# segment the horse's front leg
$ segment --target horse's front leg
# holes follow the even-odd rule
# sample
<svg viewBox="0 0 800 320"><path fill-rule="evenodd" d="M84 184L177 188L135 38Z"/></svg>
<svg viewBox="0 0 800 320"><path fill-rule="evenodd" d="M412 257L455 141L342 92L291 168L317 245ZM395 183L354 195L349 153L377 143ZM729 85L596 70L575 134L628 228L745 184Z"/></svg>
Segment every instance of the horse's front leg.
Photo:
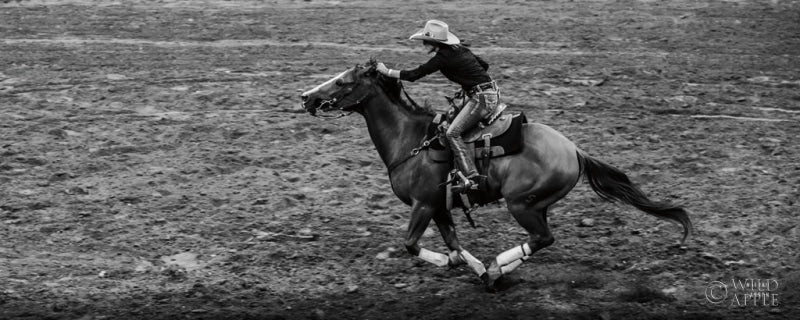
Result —
<svg viewBox="0 0 800 320"><path fill-rule="evenodd" d="M416 201L412 204L411 219L409 224L405 242L405 247L409 253L425 261L441 267L450 265L450 257L447 255L422 248L418 245L419 238L423 235L431 220L437 212L442 209L427 203ZM457 246L457 239L455 243Z"/></svg>
<svg viewBox="0 0 800 320"><path fill-rule="evenodd" d="M454 224L451 213L447 210L440 210L434 213L433 218L443 238L443 239L450 251L448 264L453 267L463 264L467 264L476 274L477 276L482 278L486 277L486 269L483 263L461 247L457 237Z"/></svg>

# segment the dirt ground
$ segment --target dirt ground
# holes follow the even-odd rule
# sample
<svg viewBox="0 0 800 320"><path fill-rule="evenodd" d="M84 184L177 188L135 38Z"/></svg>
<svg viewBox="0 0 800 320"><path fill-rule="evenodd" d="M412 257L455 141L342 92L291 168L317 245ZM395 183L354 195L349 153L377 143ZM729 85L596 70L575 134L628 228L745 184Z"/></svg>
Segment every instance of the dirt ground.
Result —
<svg viewBox="0 0 800 320"><path fill-rule="evenodd" d="M800 177L800 3L796 1L635 1L631 0L521 1L89 1L13 1L0 4L0 319L397 319L764 319L800 319L800 263L797 219ZM696 232L683 248L676 245L681 229L625 206L605 203L581 183L549 216L557 241L512 273L508 290L488 294L469 269L441 269L409 256L402 245L409 209L393 196L385 170L358 114L328 122L303 113L298 95L346 68L375 57L394 68L411 68L428 58L417 45L405 38L431 18L442 19L492 65L490 70L511 109L557 129L589 153L627 172L652 198L680 203L690 210ZM473 215L479 227L472 229L458 210L454 212L463 246L485 262L527 238L500 203L486 206ZM406 86L415 99L440 107L455 88L439 75ZM437 231L429 229L421 243L426 249L446 250ZM742 288L750 280L767 287Z"/></svg>

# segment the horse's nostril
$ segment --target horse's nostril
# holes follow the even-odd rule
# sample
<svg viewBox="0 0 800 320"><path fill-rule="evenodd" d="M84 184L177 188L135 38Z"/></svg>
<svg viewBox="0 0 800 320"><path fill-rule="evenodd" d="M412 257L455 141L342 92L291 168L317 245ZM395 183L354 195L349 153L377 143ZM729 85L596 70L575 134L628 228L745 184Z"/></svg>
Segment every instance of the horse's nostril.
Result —
<svg viewBox="0 0 800 320"><path fill-rule="evenodd" d="M308 95L303 94L302 96L301 94L301 98L303 102L307 102L308 98L309 98Z"/></svg>

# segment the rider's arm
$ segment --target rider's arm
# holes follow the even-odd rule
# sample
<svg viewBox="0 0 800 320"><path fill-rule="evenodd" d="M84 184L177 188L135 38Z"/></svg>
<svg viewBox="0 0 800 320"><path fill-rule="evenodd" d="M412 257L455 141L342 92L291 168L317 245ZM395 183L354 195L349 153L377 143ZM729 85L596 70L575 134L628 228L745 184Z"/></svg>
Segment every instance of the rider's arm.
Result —
<svg viewBox="0 0 800 320"><path fill-rule="evenodd" d="M427 62L414 69L406 70L401 70L399 73L399 79L413 82L423 77L433 73L441 69L444 63L443 58L441 55L438 54L433 57Z"/></svg>
<svg viewBox="0 0 800 320"><path fill-rule="evenodd" d="M443 64L443 58L437 54L427 62L414 69L406 70L398 70L388 69L383 63L379 63L377 67L377 71L387 76L413 82L425 76L440 70Z"/></svg>

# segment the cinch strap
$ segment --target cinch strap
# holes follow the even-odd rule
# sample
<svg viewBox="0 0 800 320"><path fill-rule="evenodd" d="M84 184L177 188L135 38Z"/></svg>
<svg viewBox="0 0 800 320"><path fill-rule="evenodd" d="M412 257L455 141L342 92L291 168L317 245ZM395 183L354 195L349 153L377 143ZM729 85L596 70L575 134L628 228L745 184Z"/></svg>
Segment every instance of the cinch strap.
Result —
<svg viewBox="0 0 800 320"><path fill-rule="evenodd" d="M481 136L484 142L484 146L482 152L482 169L483 173L488 175L488 170L490 159L492 154L491 149L491 142L492 134L488 133Z"/></svg>

